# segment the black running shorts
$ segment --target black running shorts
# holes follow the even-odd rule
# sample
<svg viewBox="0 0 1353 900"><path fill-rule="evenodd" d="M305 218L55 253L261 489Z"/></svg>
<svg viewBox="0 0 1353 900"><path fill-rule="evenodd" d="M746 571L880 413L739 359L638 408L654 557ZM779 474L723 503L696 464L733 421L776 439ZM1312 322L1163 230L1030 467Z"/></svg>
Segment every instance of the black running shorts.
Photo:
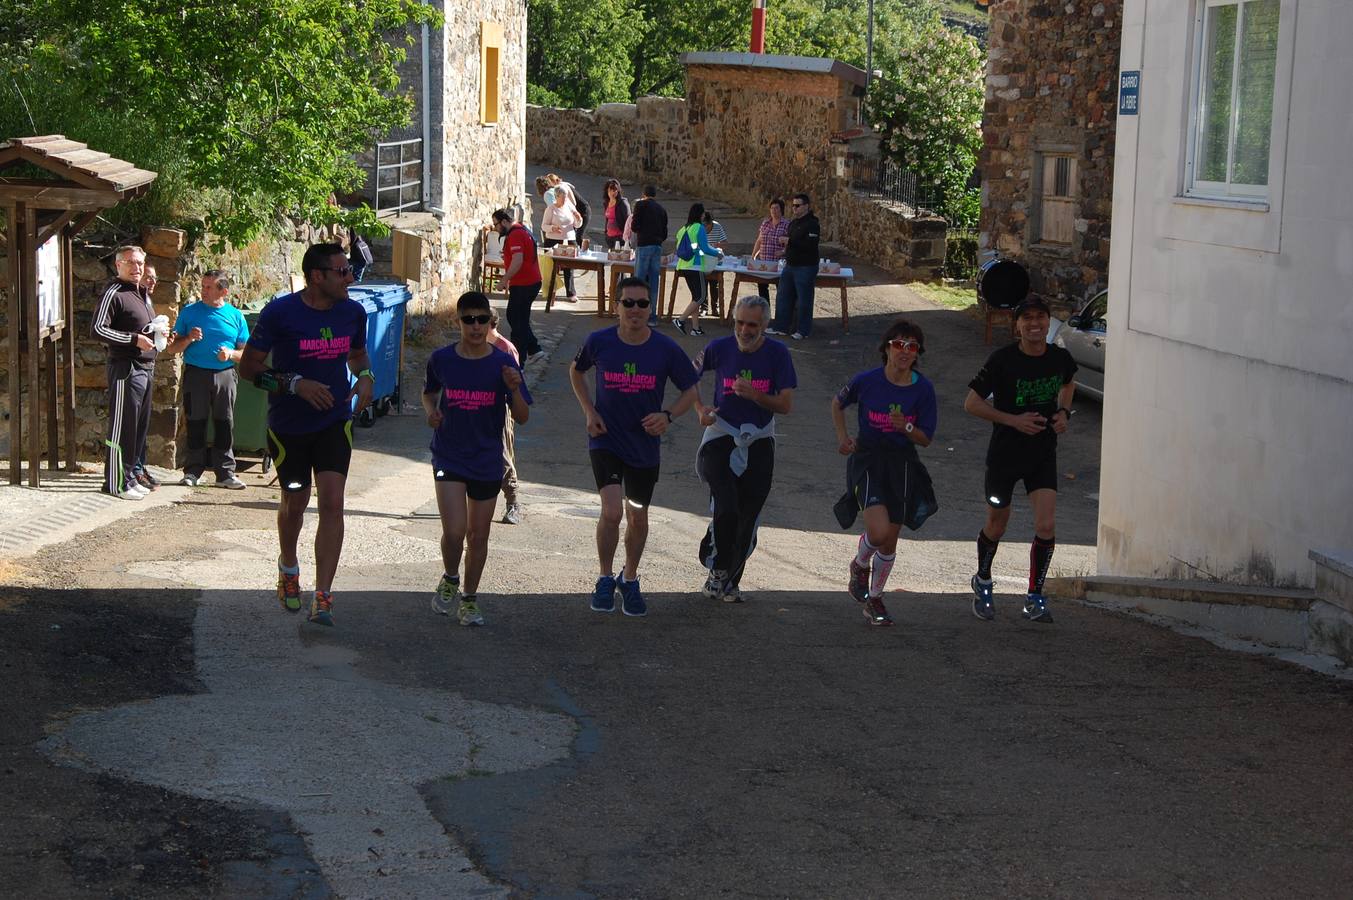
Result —
<svg viewBox="0 0 1353 900"><path fill-rule="evenodd" d="M317 432L298 434L280 434L268 429L269 450L273 457L282 491L295 492L307 490L311 485L311 472L334 472L347 476L352 450L351 420L337 422Z"/></svg>
<svg viewBox="0 0 1353 900"><path fill-rule="evenodd" d="M624 496L633 503L646 508L650 504L659 475L659 467L635 467L626 465L620 457L611 451L602 449L593 449L589 451L595 480L598 490L611 485L623 484Z"/></svg>
<svg viewBox="0 0 1353 900"><path fill-rule="evenodd" d="M434 480L438 482L454 482L466 484L466 495L472 500L481 502L495 500L502 486L501 479L496 481L475 480L445 469L438 468L434 462Z"/></svg>
<svg viewBox="0 0 1353 900"><path fill-rule="evenodd" d="M1026 494L1042 489L1057 490L1057 464L1055 452L1042 455L1039 459L1020 465L987 466L984 482L985 497L988 504L995 508L1005 508L1011 504L1015 483L1023 481Z"/></svg>

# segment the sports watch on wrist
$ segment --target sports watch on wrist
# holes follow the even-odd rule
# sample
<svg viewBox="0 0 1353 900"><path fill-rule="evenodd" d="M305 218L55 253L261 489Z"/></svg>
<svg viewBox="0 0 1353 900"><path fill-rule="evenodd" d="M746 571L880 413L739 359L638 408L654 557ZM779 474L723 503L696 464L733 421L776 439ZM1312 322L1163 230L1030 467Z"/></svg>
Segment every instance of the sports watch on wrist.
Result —
<svg viewBox="0 0 1353 900"><path fill-rule="evenodd" d="M904 431L909 434L914 431L914 426L912 422L909 421L904 424Z"/></svg>
<svg viewBox="0 0 1353 900"><path fill-rule="evenodd" d="M1066 407L1062 407L1057 410L1057 412L1065 413L1067 421L1070 421L1074 414L1074 410Z"/></svg>
<svg viewBox="0 0 1353 900"><path fill-rule="evenodd" d="M665 414L670 425L673 420L673 416L671 412L665 408L660 411Z"/></svg>

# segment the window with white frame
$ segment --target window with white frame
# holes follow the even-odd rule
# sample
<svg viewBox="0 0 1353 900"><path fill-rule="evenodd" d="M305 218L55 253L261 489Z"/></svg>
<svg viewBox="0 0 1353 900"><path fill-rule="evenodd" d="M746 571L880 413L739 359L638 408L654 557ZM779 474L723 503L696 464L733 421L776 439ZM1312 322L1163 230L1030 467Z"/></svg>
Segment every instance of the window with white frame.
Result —
<svg viewBox="0 0 1353 900"><path fill-rule="evenodd" d="M1198 0L1189 151L1186 178L1186 193L1192 196L1262 200L1268 196L1269 166L1279 22L1280 0Z"/></svg>

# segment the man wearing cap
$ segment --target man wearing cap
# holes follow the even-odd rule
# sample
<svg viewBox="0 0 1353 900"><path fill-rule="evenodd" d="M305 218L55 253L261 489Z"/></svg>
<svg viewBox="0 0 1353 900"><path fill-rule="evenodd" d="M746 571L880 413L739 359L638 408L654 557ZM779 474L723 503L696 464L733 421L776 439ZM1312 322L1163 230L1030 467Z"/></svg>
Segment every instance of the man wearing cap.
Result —
<svg viewBox="0 0 1353 900"><path fill-rule="evenodd" d="M1056 435L1066 432L1071 415L1076 365L1068 350L1046 343L1051 315L1045 299L1031 294L1015 308L1017 341L992 353L971 383L964 405L965 412L994 423L986 460L985 495L988 506L986 521L977 538L978 567L971 580L974 615L983 620L994 619L991 566L1000 540L1008 526L1015 483L1022 481L1033 509L1035 537L1030 553L1028 592L1022 615L1033 622L1053 622L1042 592L1055 543L1055 507L1057 486Z"/></svg>

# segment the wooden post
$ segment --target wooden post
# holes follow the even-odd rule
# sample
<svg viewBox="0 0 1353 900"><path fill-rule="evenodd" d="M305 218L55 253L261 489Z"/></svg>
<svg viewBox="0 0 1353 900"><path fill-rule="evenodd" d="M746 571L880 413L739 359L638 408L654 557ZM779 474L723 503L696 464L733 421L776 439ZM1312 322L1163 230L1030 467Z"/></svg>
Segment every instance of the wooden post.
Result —
<svg viewBox="0 0 1353 900"><path fill-rule="evenodd" d="M23 295L26 306L28 373L30 405L28 452L29 473L28 484L35 488L40 486L40 464L42 431L41 342L37 296L37 209L25 209L23 231L24 237L21 243L24 262L23 279Z"/></svg>
<svg viewBox="0 0 1353 900"><path fill-rule="evenodd" d="M63 399L64 424L66 439L66 462L68 474L77 471L76 399L75 366L76 337L75 332L73 260L72 233L68 225L59 236L61 256L63 317L65 324L61 338L65 388Z"/></svg>
<svg viewBox="0 0 1353 900"><path fill-rule="evenodd" d="M7 207L9 258L8 274L9 312L8 316L9 330L8 336L10 415L10 483L16 485L22 482L21 466L22 454L21 384L22 380L20 344L21 321L20 282L23 254L22 230L18 218L18 205L12 201Z"/></svg>
<svg viewBox="0 0 1353 900"><path fill-rule="evenodd" d="M47 423L47 458L49 471L58 471L60 466L58 415L58 358L56 341L50 338L45 344L45 408Z"/></svg>

